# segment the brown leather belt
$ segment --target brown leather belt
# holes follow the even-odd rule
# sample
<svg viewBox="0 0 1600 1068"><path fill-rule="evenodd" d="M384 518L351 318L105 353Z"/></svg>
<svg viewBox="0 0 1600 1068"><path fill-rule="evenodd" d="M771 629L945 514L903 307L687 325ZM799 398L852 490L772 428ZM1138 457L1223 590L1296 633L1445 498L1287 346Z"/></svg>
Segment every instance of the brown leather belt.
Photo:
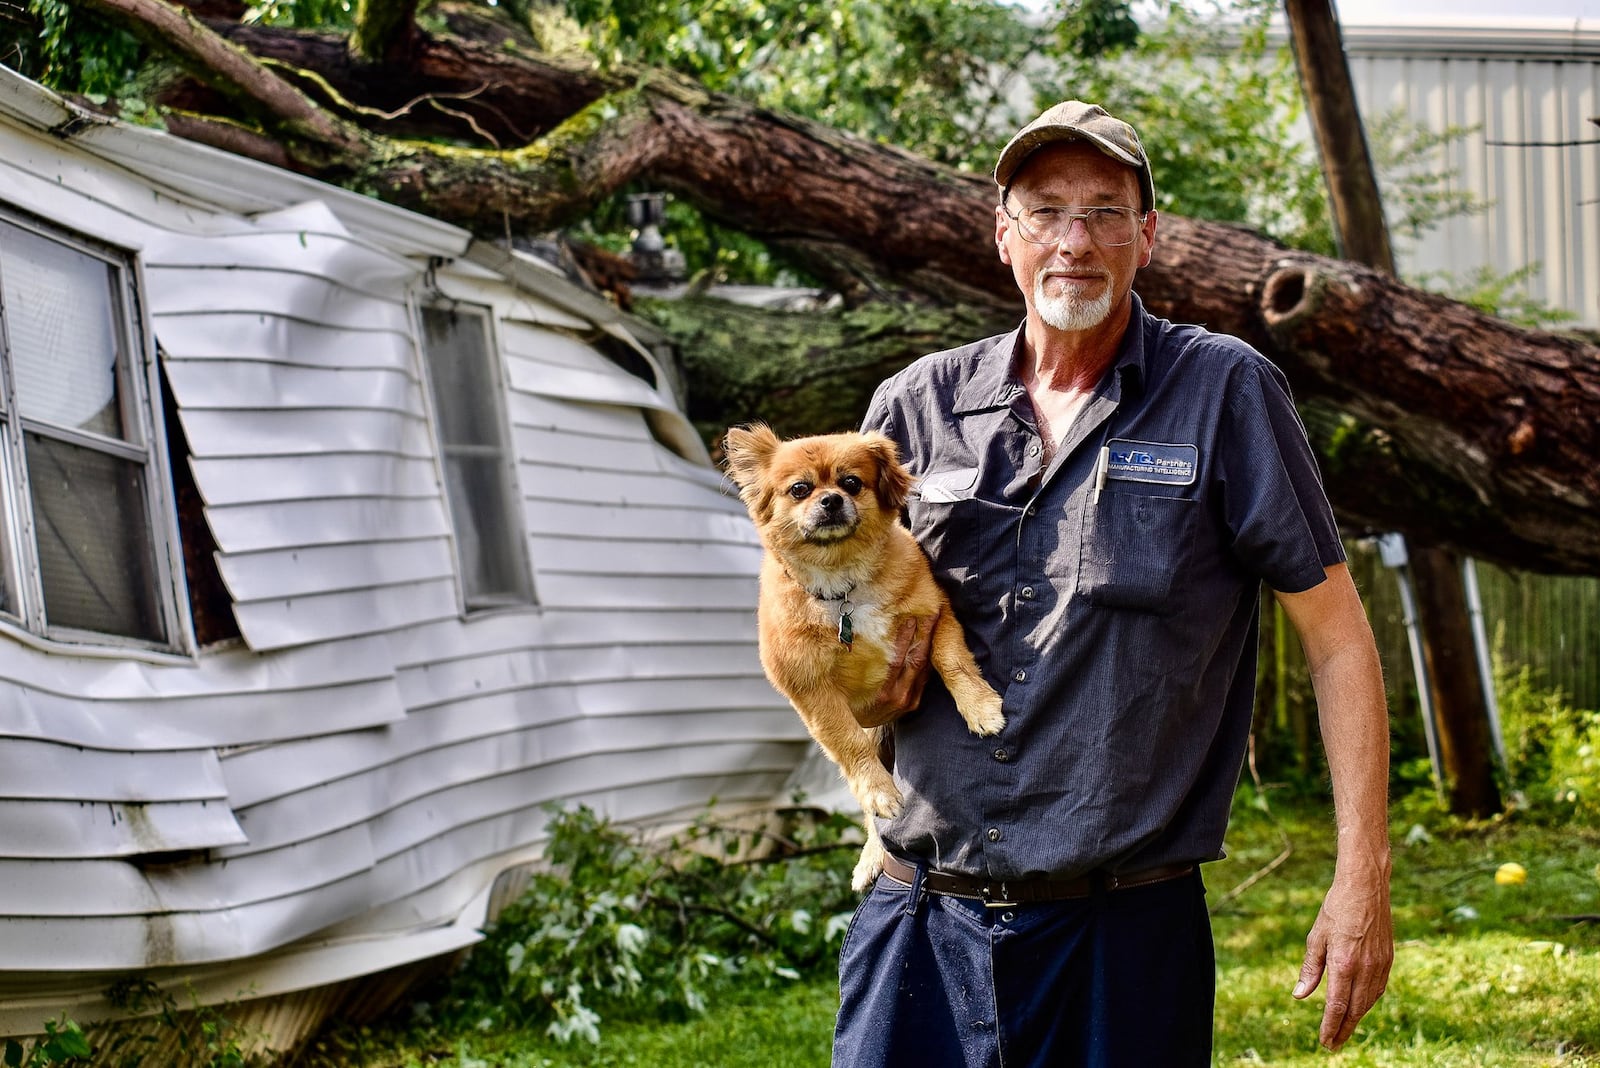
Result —
<svg viewBox="0 0 1600 1068"><path fill-rule="evenodd" d="M1098 888L1108 892L1181 878L1195 870L1193 863L1167 865L1122 875L1097 873L1069 880L1039 879L1005 882L966 877L930 870L923 874L922 887L933 893L982 901L991 908L1089 897ZM898 881L911 886L915 883L916 869L893 854L885 853L883 872Z"/></svg>

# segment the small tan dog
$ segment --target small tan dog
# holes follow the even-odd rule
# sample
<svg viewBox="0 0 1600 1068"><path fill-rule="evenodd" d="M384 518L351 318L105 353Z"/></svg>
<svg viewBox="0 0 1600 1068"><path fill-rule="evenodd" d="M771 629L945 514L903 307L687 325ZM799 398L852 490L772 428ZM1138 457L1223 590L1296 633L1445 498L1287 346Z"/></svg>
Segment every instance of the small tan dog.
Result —
<svg viewBox="0 0 1600 1068"><path fill-rule="evenodd" d="M885 728L863 729L853 713L868 709L887 678L894 647L892 629L898 616L936 619L931 656L968 727L977 735L994 735L1004 726L1001 697L986 683L922 551L898 517L913 484L892 441L880 433L845 433L781 441L768 427L731 428L726 438L727 469L754 521L766 551L761 572L758 617L760 660L769 679L792 703L814 739L841 770L849 790L865 811L867 841L852 877L853 887L865 890L881 870L883 850L873 816L897 816L903 797L879 758L879 737Z"/></svg>

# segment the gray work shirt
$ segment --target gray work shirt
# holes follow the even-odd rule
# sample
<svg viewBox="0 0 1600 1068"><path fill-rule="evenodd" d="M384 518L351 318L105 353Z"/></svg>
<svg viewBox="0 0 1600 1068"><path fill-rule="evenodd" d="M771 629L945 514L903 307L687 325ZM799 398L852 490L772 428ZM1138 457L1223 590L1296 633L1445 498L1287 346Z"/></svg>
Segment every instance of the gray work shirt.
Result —
<svg viewBox="0 0 1600 1068"><path fill-rule="evenodd" d="M1003 696L1007 725L997 737L969 734L935 674L919 708L895 724L895 778L906 799L901 816L878 823L890 850L941 870L986 878L1074 877L1096 869L1124 874L1174 862L1218 859L1251 721L1261 582L1286 593L1310 589L1345 556L1307 439L1279 370L1240 340L1152 317L1137 298L1118 356L1075 420L1047 471L1031 403L1016 374L1022 330L922 358L879 386L863 423L894 438L919 484L908 507L912 529L929 556L987 678Z"/></svg>

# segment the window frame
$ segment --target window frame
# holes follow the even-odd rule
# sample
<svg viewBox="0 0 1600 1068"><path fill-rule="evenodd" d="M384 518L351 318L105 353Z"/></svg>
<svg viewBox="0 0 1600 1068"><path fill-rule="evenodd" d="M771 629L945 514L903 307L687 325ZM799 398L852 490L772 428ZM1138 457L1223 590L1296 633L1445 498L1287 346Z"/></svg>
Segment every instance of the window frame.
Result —
<svg viewBox="0 0 1600 1068"><path fill-rule="evenodd" d="M493 305L453 298L435 291L412 300L417 355L436 467L449 529L456 580L458 608L463 617L537 608L540 602L530 546L514 428L510 419L508 400L510 384L498 338L498 319ZM424 315L430 310L474 317L481 323L488 377L487 402L500 433L502 455L498 482L511 529L499 533L509 539L519 589L511 593L476 596L469 591L468 563L462 551L459 522L454 510L449 458L453 446L445 443L441 401L437 395Z"/></svg>
<svg viewBox="0 0 1600 1068"><path fill-rule="evenodd" d="M3 500L3 580L17 592L17 613L0 610L0 630L46 649L77 652L172 654L189 661L195 652L182 560L164 420L156 417L162 398L154 333L145 296L147 285L142 263L136 251L54 223L0 201L0 221L96 260L108 269L106 296L110 298L118 352L114 372L119 408L130 441L36 420L21 412L5 316L0 308L0 496ZM154 640L48 622L26 439L29 433L139 465L143 480L144 521L150 546L151 587L143 592L156 599L155 609L166 637Z"/></svg>

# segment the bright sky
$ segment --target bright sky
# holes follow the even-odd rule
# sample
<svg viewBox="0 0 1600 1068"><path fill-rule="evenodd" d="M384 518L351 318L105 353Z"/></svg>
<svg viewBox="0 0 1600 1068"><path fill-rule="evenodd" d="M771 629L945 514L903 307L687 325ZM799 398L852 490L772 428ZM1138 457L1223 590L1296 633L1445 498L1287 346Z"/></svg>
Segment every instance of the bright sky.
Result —
<svg viewBox="0 0 1600 1068"><path fill-rule="evenodd" d="M1391 0L1335 0L1335 6L1341 20L1398 22L1412 16L1434 19L1441 17L1494 18L1547 18L1594 21L1600 20L1600 0L1404 0L1403 4Z"/></svg>

